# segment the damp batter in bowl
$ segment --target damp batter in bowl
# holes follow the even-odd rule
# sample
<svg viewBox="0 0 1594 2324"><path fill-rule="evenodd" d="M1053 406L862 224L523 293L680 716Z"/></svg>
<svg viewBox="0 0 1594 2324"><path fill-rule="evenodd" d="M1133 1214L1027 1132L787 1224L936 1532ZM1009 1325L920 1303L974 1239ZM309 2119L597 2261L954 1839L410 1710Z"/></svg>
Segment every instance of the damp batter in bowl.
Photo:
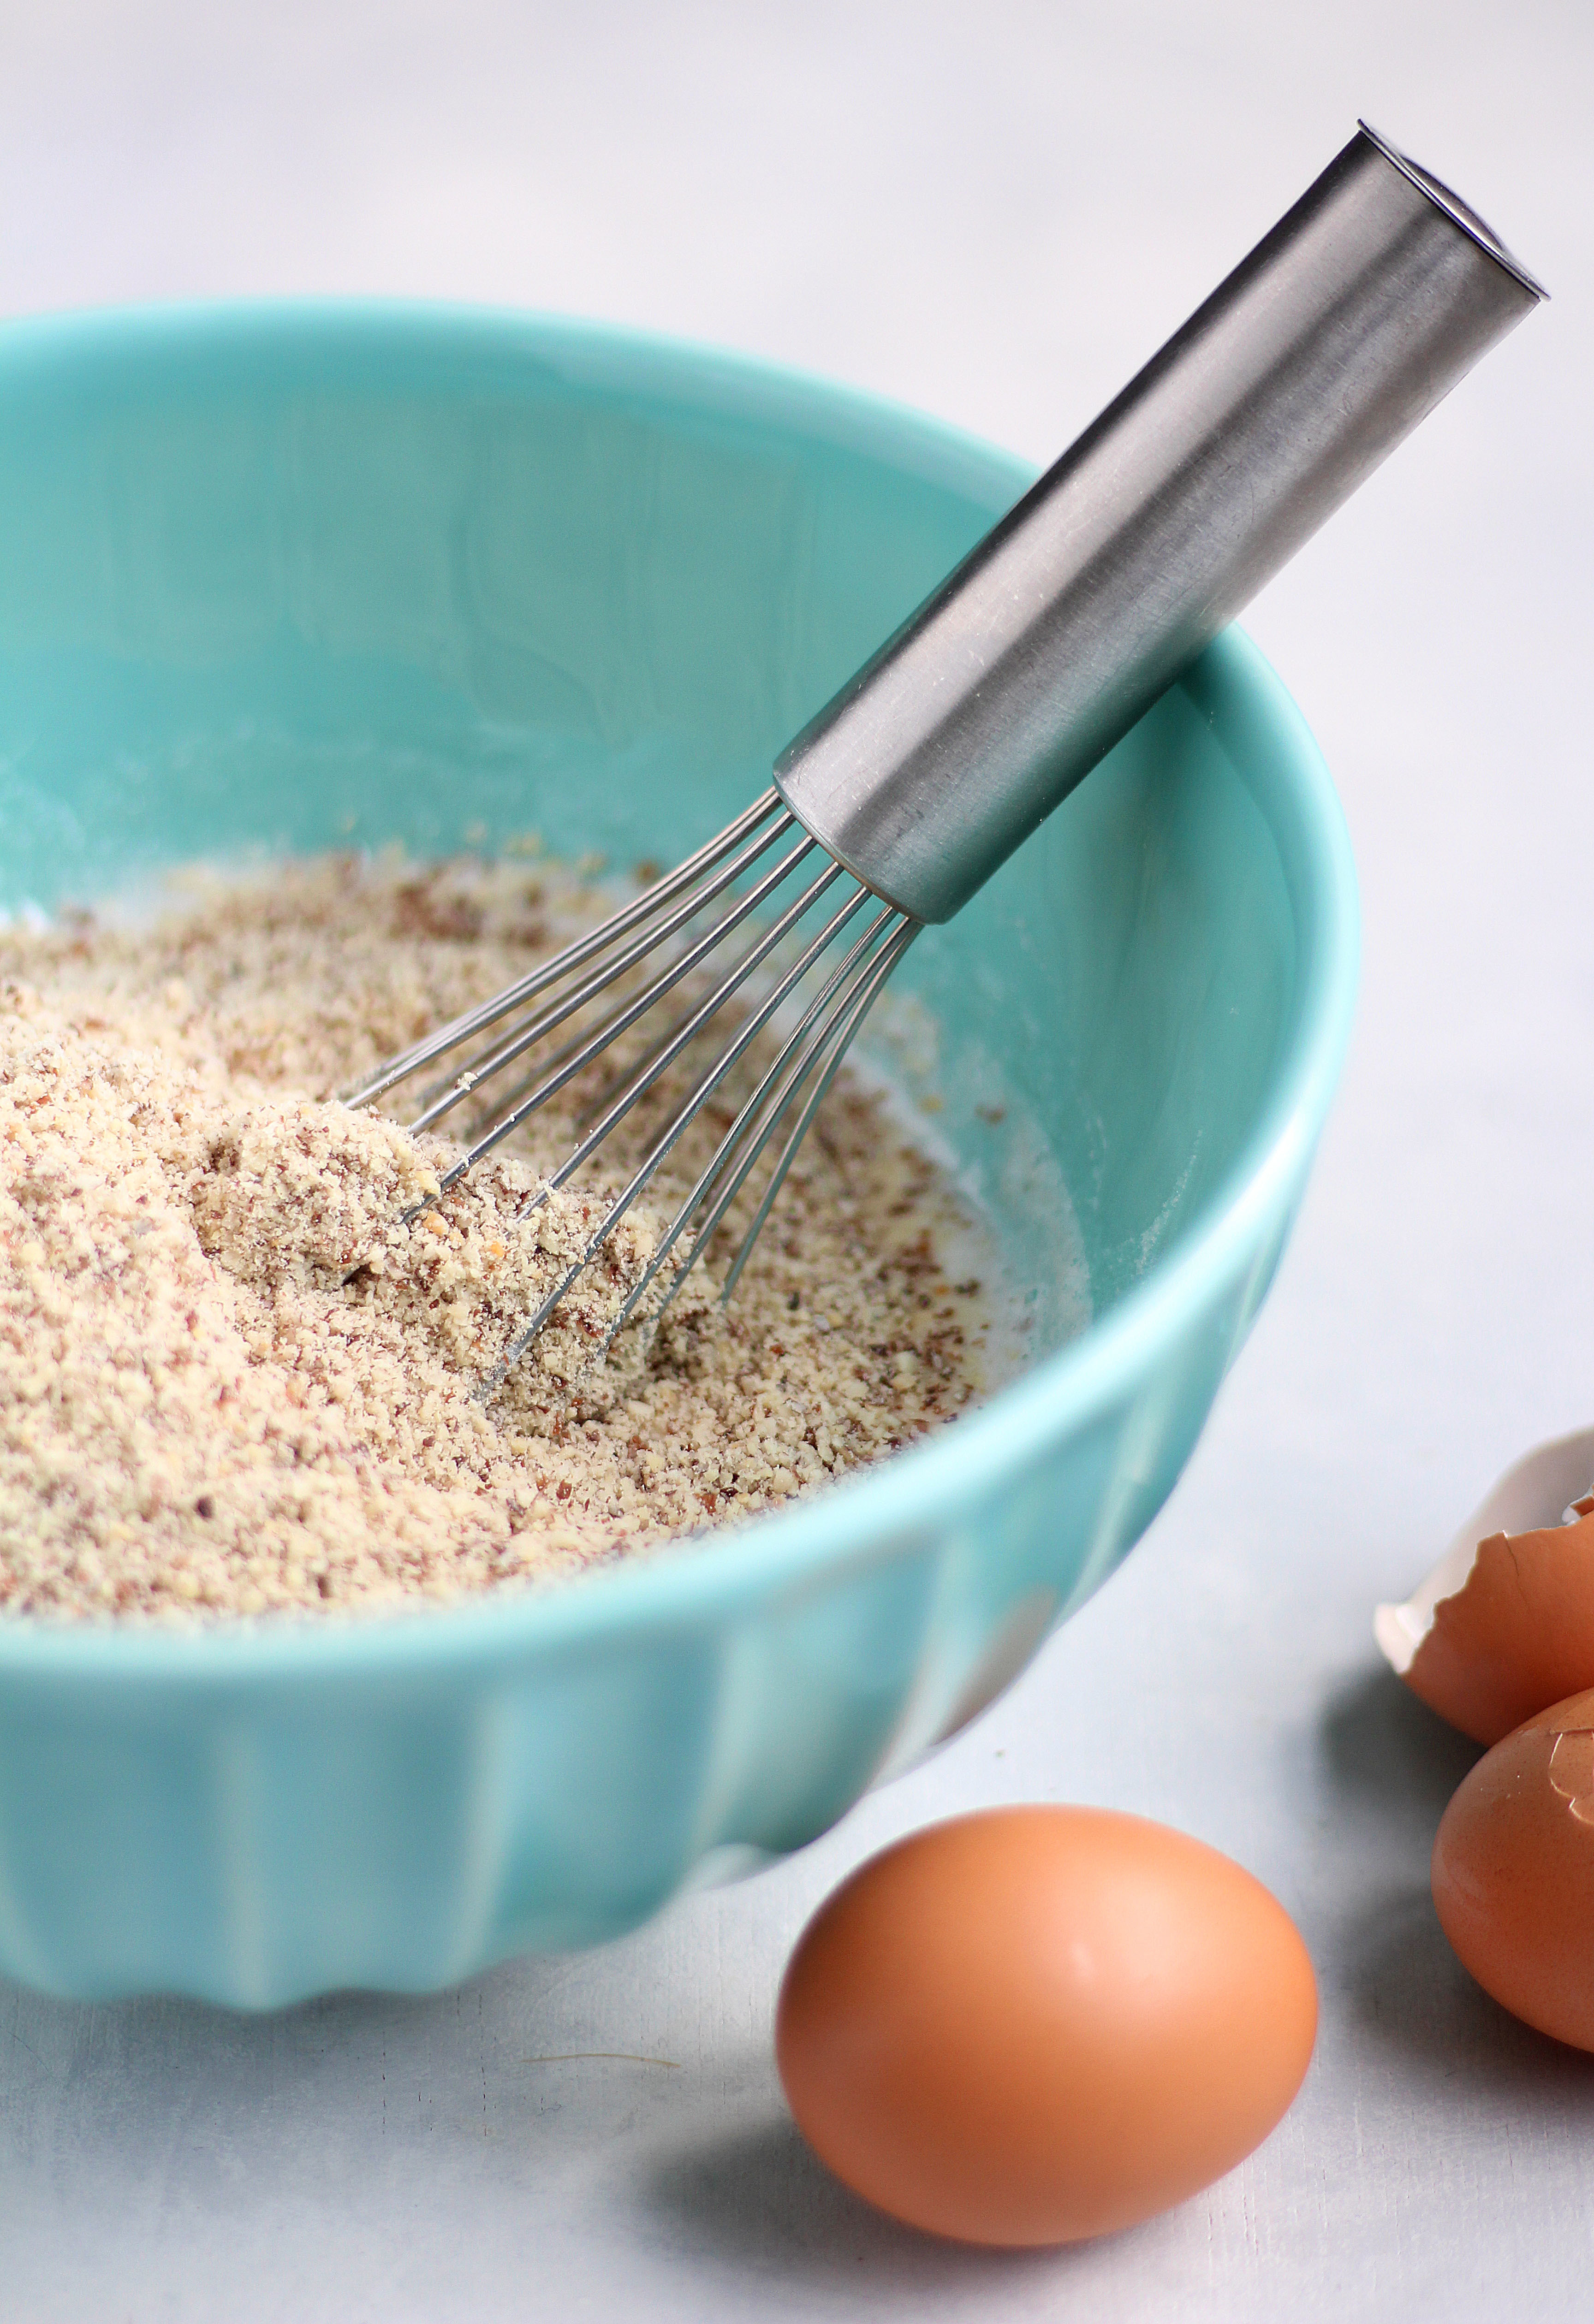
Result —
<svg viewBox="0 0 1594 2324"><path fill-rule="evenodd" d="M0 1610L50 1616L181 1616L397 1605L562 1575L771 1508L936 1429L992 1382L994 1314L976 1222L880 1095L850 1073L835 1086L727 1308L718 1302L713 1251L681 1288L654 1335L628 1331L596 1372L588 1351L724 1125L714 1108L530 1355L486 1398L480 1383L579 1238L589 1204L622 1178L656 1115L644 1112L604 1153L605 1177L516 1213L570 1145L588 1089L579 1084L409 1228L394 1221L432 1190L453 1149L337 1103L335 1093L419 1032L493 991L613 902L588 877L525 861L315 858L245 882L194 873L180 905L143 926L87 917L0 936Z"/></svg>

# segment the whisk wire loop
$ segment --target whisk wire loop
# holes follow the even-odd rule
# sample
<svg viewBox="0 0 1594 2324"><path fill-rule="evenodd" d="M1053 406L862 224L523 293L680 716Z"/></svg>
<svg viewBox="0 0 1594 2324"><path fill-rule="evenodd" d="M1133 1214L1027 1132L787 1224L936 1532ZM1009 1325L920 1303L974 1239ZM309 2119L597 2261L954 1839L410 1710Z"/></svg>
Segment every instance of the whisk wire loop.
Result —
<svg viewBox="0 0 1594 2324"><path fill-rule="evenodd" d="M496 1120L440 1178L437 1192L402 1215L409 1222L431 1208L490 1152L565 1087L714 949L726 929L754 912L815 848L806 838L758 881L737 904L735 911L681 955L648 986L590 1035L559 1053L565 1062L536 1081L530 1093ZM758 945L733 978L724 980L692 1019L694 1033L767 953L792 921L841 872L833 863L809 891ZM610 1108L601 1130L589 1135L551 1183L557 1186L564 1181L686 1044L683 1036L668 1053L662 1054L645 1076L632 1076L624 1103ZM410 1126L413 1131L431 1125L435 1111ZM477 1084L498 1066L484 1066L475 1078ZM514 1044L514 1054L524 1050L525 1039Z"/></svg>
<svg viewBox="0 0 1594 2324"><path fill-rule="evenodd" d="M601 1357L629 1322L685 1231L713 1194L712 1207L698 1225L690 1259L675 1276L653 1320L655 1325L756 1164L790 1100L816 1062L823 1043L803 1047L813 1026L889 927L901 927L901 916L889 907L883 908L809 1003L803 1016L729 1126L710 1159L656 1246L648 1265L610 1324L598 1355ZM717 1196L713 1192L738 1148L744 1149Z"/></svg>
<svg viewBox="0 0 1594 2324"><path fill-rule="evenodd" d="M346 1101L366 1105L464 1047L466 1065L422 1089L412 1131L429 1130L535 1052L459 1158L440 1175L436 1192L402 1213L401 1223L414 1224L536 1111L556 1098L679 987L687 986L687 1005L579 1110L572 1151L522 1204L516 1219L531 1216L589 1162L629 1113L722 1015L727 1032L630 1175L481 1386L484 1397L501 1386L753 1044L788 1009L799 1012L673 1216L580 1374L583 1380L642 1306L672 1258L675 1270L647 1325L650 1333L711 1242L769 1146L784 1130L774 1174L733 1262L723 1294L728 1297L802 1140L871 1003L920 925L861 885L810 835L773 789L675 871L515 983L390 1061ZM837 963L827 959L867 906L873 915ZM849 890L811 935L812 918L840 881ZM802 873L816 853L823 869Z"/></svg>
<svg viewBox="0 0 1594 2324"><path fill-rule="evenodd" d="M427 1091L425 1110L410 1126L415 1133L430 1128L469 1095L474 1086L498 1072L570 1018L685 927L792 826L788 816L741 852L696 894L597 972L472 1064L461 1074ZM805 834L800 844L672 964L671 971L614 1019L619 1031L696 965L722 936L747 918L814 847Z"/></svg>
<svg viewBox="0 0 1594 2324"><path fill-rule="evenodd" d="M860 908L866 891L859 890L847 902L749 1016L682 1104L620 1199L616 1211L623 1212L649 1181L714 1091L830 942ZM607 1112L544 1187L522 1205L521 1216L540 1206L598 1146L646 1085L639 1074L636 1087L627 1083ZM687 1046L729 994L729 979L679 1028L671 1051L650 1061L646 1078L656 1078ZM813 902L833 879L833 873L816 882L785 918L789 919ZM737 976L738 982L758 964L755 957L744 964ZM779 931L771 931L765 951L779 941ZM607 1227L594 1239L594 1249L603 1240Z"/></svg>
<svg viewBox="0 0 1594 2324"><path fill-rule="evenodd" d="M741 843L774 816L774 825L761 836L754 852L718 883L720 890L792 827L795 821L773 786L724 829L626 906L524 976L388 1060L363 1084L344 1094L343 1102L355 1110L368 1105L596 957L673 901L741 846ZM705 894L690 908L695 912L708 898Z"/></svg>
<svg viewBox="0 0 1594 2324"><path fill-rule="evenodd" d="M731 1163L727 1181L694 1234L689 1254L673 1277L651 1325L658 1323L709 1242L794 1097L839 1034L830 1063L778 1166L782 1178L871 1001L904 949L901 935L918 931L891 907L885 907L827 979L739 1111L583 1369L582 1379L597 1367L644 1298L672 1252ZM484 1383L484 1393L491 1394L534 1341L731 1067L865 903L875 899L861 888L815 937L700 1080L588 1239ZM779 1186L770 1189L759 1215L761 1224ZM546 1198L547 1188L524 1206L529 1210ZM750 1237L739 1257L737 1274L752 1245ZM820 1032L811 1040L813 1026L823 1018Z"/></svg>
<svg viewBox="0 0 1594 2324"><path fill-rule="evenodd" d="M765 932L746 960L718 982L682 1025L671 1044L629 1077L620 1093L549 1183L546 1192L563 1185L596 1148L816 900L841 874L839 866L831 864ZM456 1170L461 1176L571 1080L706 956L720 937L717 928L695 945L623 1010L611 1029L600 1029L561 1066L473 1144ZM813 848L807 842L759 882L737 908L738 918L752 911Z"/></svg>
<svg viewBox="0 0 1594 2324"><path fill-rule="evenodd" d="M728 1302L800 1148L846 1056L847 1052L884 984L919 933L923 924L905 918L892 939L874 962L855 995L816 1047L814 1063L828 1047L831 1054L792 1129L722 1288L722 1303ZM755 1162L778 1120L778 1115L758 1143L752 1158ZM795 1087L806 1077L811 1065L798 1078Z"/></svg>

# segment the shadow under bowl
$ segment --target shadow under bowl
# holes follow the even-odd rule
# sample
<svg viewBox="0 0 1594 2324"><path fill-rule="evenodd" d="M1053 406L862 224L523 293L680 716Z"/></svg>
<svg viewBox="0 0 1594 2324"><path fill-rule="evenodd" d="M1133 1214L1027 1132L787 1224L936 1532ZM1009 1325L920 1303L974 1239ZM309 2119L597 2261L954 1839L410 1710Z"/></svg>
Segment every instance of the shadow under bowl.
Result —
<svg viewBox="0 0 1594 2324"><path fill-rule="evenodd" d="M689 1879L802 1845L877 1780L972 1717L1126 1554L1169 1493L1275 1268L1327 1111L1348 1028L1358 948L1353 872L1340 810L1304 724L1254 647L1230 631L955 922L918 944L895 985L935 1029L919 1084L1034 1304L1033 1360L978 1414L869 1473L723 1536L561 1588L401 1617L171 1631L0 1621L0 1970L69 1997L162 1990L264 2006L338 1987L436 1988L516 1951L599 1941L643 1920ZM0 906L92 899L185 858L400 842L432 853L537 828L555 851L673 861L763 788L775 751L1030 481L1025 466L913 415L767 367L584 325L446 309L333 305L132 312L7 324L0 335ZM1092 1320L1068 1340L1060 1259L1078 1232Z"/></svg>

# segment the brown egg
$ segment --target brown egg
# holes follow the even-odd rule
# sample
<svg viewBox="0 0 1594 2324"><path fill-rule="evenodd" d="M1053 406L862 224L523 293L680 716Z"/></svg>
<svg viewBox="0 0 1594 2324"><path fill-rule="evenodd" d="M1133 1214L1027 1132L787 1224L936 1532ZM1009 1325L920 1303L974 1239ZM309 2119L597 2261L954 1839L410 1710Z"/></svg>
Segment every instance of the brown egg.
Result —
<svg viewBox="0 0 1594 2324"><path fill-rule="evenodd" d="M865 1864L827 1901L803 1933L786 1972L777 2012L777 2061L795 2119L822 2160L854 2190L894 2217L939 2235L992 2246L1061 2244L1126 2226L1181 2200L1230 2169L1267 2135L1295 2096L1311 2054L1318 2010L1312 1969L1295 1927L1265 1889L1231 1861L1191 1838L1138 1817L1080 1807L1015 1807L955 1819L911 1836Z"/></svg>
<svg viewBox="0 0 1594 2324"><path fill-rule="evenodd" d="M1420 1591L1408 1609L1379 1609L1398 1618L1411 1611L1418 1642L1406 1661L1384 1640L1406 1683L1445 1719L1478 1741L1492 1745L1542 1709L1594 1683L1594 1514L1575 1522L1514 1536L1497 1534L1478 1543L1464 1581L1428 1606Z"/></svg>
<svg viewBox="0 0 1594 2324"><path fill-rule="evenodd" d="M1594 1690L1540 1711L1487 1753L1463 1782L1442 1817L1432 1854L1432 1891L1441 1923L1455 1951L1479 1984L1515 2016L1571 2045L1594 2051Z"/></svg>

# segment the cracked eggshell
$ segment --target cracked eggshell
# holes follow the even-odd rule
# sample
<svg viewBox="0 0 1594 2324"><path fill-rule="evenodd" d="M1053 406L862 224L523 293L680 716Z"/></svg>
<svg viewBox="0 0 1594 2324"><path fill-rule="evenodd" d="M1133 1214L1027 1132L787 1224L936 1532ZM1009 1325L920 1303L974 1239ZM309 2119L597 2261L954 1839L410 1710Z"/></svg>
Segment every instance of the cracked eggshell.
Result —
<svg viewBox="0 0 1594 2324"><path fill-rule="evenodd" d="M1591 1689L1538 1713L1488 1752L1462 1783L1441 1820L1432 1858L1432 1892L1441 1926L1462 1963L1487 1993L1518 2018L1568 2044L1594 2052L1594 1693Z"/></svg>
<svg viewBox="0 0 1594 2324"><path fill-rule="evenodd" d="M1532 1715L1594 1683L1594 1508L1586 1494L1594 1469L1594 1428L1537 1447L1502 1477L1419 1588L1404 1604L1378 1607L1374 1632L1393 1669L1440 1715L1480 1743L1495 1745Z"/></svg>

